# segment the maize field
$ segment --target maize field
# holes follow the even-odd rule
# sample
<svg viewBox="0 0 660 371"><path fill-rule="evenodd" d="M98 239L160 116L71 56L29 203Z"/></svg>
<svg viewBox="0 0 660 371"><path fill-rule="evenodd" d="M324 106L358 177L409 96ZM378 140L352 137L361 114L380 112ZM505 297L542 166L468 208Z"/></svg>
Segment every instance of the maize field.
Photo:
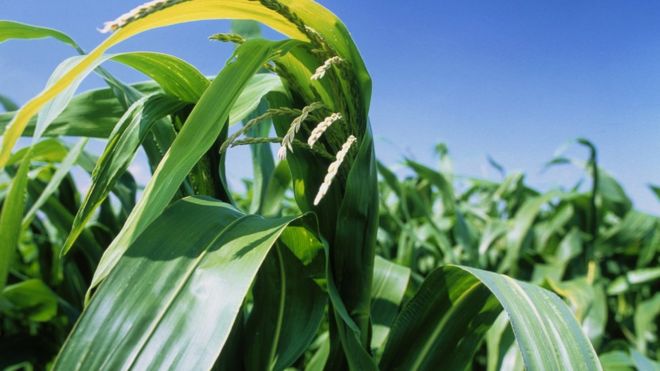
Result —
<svg viewBox="0 0 660 371"><path fill-rule="evenodd" d="M72 37L46 26L0 20L0 43L45 39L70 46L71 55L54 70L43 91L21 106L11 101L11 91L0 91L0 133L0 368L8 370L463 370L658 370L658 316L660 312L660 217L637 210L621 185L599 164L597 148L585 138L571 144L585 151L584 159L558 154L546 166L576 166L583 174L581 182L543 192L529 185L523 173L501 171L501 181L456 175L447 145L437 145L435 166L403 158L403 173L378 162L373 139L379 124L369 120L372 80L346 26L332 12L312 0L155 0L131 10L101 27L108 38L94 49L84 50ZM111 48L144 32L181 23L218 19L233 19L231 31L210 35L210 39L234 45L233 55L210 77L176 55L147 51L114 53ZM252 176L240 190L226 177L227 153L242 146L250 149ZM122 82L103 66L111 61L142 73L147 80L137 83ZM142 150L151 173L148 182L140 185L130 168ZM102 77L105 87L79 92L81 82L93 74ZM263 38L260 23L286 36L282 41ZM76 169L91 178L89 187L82 187ZM100 155L90 151L90 142L102 140ZM660 200L660 188L651 187Z"/></svg>

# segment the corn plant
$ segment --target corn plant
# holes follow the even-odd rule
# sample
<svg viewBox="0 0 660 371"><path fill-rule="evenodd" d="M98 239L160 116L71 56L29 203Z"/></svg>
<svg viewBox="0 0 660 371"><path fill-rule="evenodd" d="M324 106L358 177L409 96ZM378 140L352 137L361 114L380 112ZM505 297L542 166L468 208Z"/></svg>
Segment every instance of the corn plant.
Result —
<svg viewBox="0 0 660 371"><path fill-rule="evenodd" d="M527 369L602 369L596 353L568 306L556 295L536 285L465 265L443 264L428 273L423 281L410 280L412 269L376 255L379 209L377 170L369 114L371 80L361 57L344 24L329 11L311 0L155 0L130 11L102 27L111 36L89 53L60 31L8 21L0 22L0 40L50 37L72 46L76 54L59 65L42 92L18 109L2 114L3 137L0 158L3 180L0 226L0 282L3 316L3 358L8 366L49 366L56 370L93 369L324 369L328 370L463 369L472 366L490 327L502 327L500 318L507 318ZM238 24L234 33L212 35L213 39L238 44L232 56L211 79L176 56L153 52L108 53L110 48L142 32L175 24L210 19L255 20L289 37L281 42L256 37L249 24ZM250 145L254 167L249 202L235 199L224 172L227 151L238 145ZM139 148L144 149L153 174L141 193L127 170ZM126 84L108 73L101 64L112 59L148 76L147 83ZM80 81L94 72L106 81L108 87L75 95ZM91 187L82 196L69 170L78 165L91 175ZM85 151L88 138L106 139L104 152L96 158ZM31 137L28 145L12 152L21 136ZM290 186L294 199L282 210ZM275 161L269 144L280 144ZM29 343L42 335L48 345ZM476 262L481 256L472 250L469 261ZM74 145L60 137L78 138Z"/></svg>

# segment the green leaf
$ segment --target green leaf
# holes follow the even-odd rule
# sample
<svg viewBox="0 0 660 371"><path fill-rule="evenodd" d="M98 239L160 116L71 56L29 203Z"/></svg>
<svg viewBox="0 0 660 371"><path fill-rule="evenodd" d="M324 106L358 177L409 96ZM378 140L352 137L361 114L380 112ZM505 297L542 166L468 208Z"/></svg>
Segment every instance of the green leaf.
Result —
<svg viewBox="0 0 660 371"><path fill-rule="evenodd" d="M9 98L1 94L0 95L0 106L2 106L5 111L13 111L18 109L18 107L16 103Z"/></svg>
<svg viewBox="0 0 660 371"><path fill-rule="evenodd" d="M35 26L17 22L4 20L0 20L0 43L13 39L35 39L51 37L63 42L79 50L79 48L75 41L65 34L59 31L53 29Z"/></svg>
<svg viewBox="0 0 660 371"><path fill-rule="evenodd" d="M623 351L619 350L614 350L600 355L600 360L603 366L604 370L611 371L631 371L634 369L634 365L632 359L629 354Z"/></svg>
<svg viewBox="0 0 660 371"><path fill-rule="evenodd" d="M57 313L57 297L53 291L42 281L37 279L30 279L5 287L0 296L0 300L6 300L9 305L9 312L13 312L20 313L21 316L26 316L30 321L39 322L47 322L54 318Z"/></svg>
<svg viewBox="0 0 660 371"><path fill-rule="evenodd" d="M287 161L283 160L277 164L268 182L259 212L261 215L272 216L278 215L281 211L286 192L289 188L291 184L291 173Z"/></svg>
<svg viewBox="0 0 660 371"><path fill-rule="evenodd" d="M58 139L45 139L31 147L25 147L13 153L8 161L8 165L14 165L21 162L29 151L32 161L49 162L61 162L66 157L69 152L69 148Z"/></svg>
<svg viewBox="0 0 660 371"><path fill-rule="evenodd" d="M92 184L76 215L71 231L61 250L61 254L66 254L73 244L85 225L92 216L94 212L106 198L115 184L130 165L138 149L153 126L159 119L180 109L184 106L181 101L161 94L156 94L141 98L132 105L117 124L102 155L97 162L92 174Z"/></svg>
<svg viewBox="0 0 660 371"><path fill-rule="evenodd" d="M83 313L55 362L54 370L83 370L105 368L167 369L171 370L210 369L221 351L251 284L267 254L282 232L295 218L264 219L258 216L244 215L229 205L216 201L198 198L187 198L172 205L135 240L100 287Z"/></svg>
<svg viewBox="0 0 660 371"><path fill-rule="evenodd" d="M653 185L649 185L649 187L651 190L655 195L658 200L660 200L660 186Z"/></svg>
<svg viewBox="0 0 660 371"><path fill-rule="evenodd" d="M607 295L617 295L625 292L637 285L656 281L660 279L660 267L653 268L645 268L627 272L623 275L617 278L608 285L607 290Z"/></svg>
<svg viewBox="0 0 660 371"><path fill-rule="evenodd" d="M26 159L22 161L9 187L0 212L0 290L5 287L10 265L12 264L14 252L17 247L20 236L21 226L26 199L26 192L28 180L28 174L31 154L29 150L25 155Z"/></svg>
<svg viewBox="0 0 660 371"><path fill-rule="evenodd" d="M469 365L486 331L503 308L509 318L527 370L575 369L580 370L600 370L601 366L594 350L570 311L557 296L539 287L501 275L472 268L455 266L445 266L433 272L424 282L417 293L406 306L394 324L380 364L382 370L400 369L413 370L435 369L440 365L449 369L464 369Z"/></svg>
<svg viewBox="0 0 660 371"><path fill-rule="evenodd" d="M337 317L338 332L350 368L365 370L376 368L368 352L370 345L369 337L371 302L371 293L375 254L376 234L378 227L377 169L371 130L368 126L361 141L355 160L348 174L345 193L340 205L335 228L335 238L328 257L331 270L327 273L334 280L338 292L352 320L357 326L358 331L353 330L345 318ZM335 309L339 300L334 300Z"/></svg>
<svg viewBox="0 0 660 371"><path fill-rule="evenodd" d="M234 124L245 119L256 110L265 95L275 91L283 93L287 93L282 84L281 79L277 75L265 73L258 73L251 78L231 109L229 116L229 120L230 124ZM261 125L269 128L269 125Z"/></svg>
<svg viewBox="0 0 660 371"><path fill-rule="evenodd" d="M60 115L45 129L44 136L79 136L103 138L107 138L126 110L116 97L112 89L105 88L88 91L75 96ZM159 90L158 85L154 82L131 85L144 94L149 94ZM14 116L16 112L0 113L0 130L4 130ZM23 134L25 136L33 136L36 120L31 120Z"/></svg>
<svg viewBox="0 0 660 371"><path fill-rule="evenodd" d="M277 246L271 253L262 266L255 282L253 291L254 305L247 322L244 335L244 361L247 370L281 370L293 364L307 348L313 340L323 316L326 304L326 294L305 274L303 265L285 246Z"/></svg>
<svg viewBox="0 0 660 371"><path fill-rule="evenodd" d="M638 350L643 353L646 353L650 343L654 341L658 341L657 336L659 327L657 321L658 316L660 316L660 293L656 293L653 297L638 304L634 316L634 321L636 336L636 345Z"/></svg>
<svg viewBox="0 0 660 371"><path fill-rule="evenodd" d="M457 241L463 248L467 256L468 262L476 263L478 250L476 238L467 224L464 216L457 204L453 186L447 176L451 174L443 174L411 160L407 160L406 164L422 178L427 180L437 188L440 193L443 202L443 206L447 212L454 215L453 231Z"/></svg>
<svg viewBox="0 0 660 371"><path fill-rule="evenodd" d="M507 252L497 271L504 272L510 271L512 275L517 272L518 266L518 259L525 240L534 222L541 210L542 206L560 195L558 192L551 191L542 195L527 200L518 211L510 223L512 224L507 235Z"/></svg>
<svg viewBox="0 0 660 371"><path fill-rule="evenodd" d="M660 367L660 363L659 363L648 358L639 352L634 349L630 349L631 358L635 366L638 371L657 371Z"/></svg>
<svg viewBox="0 0 660 371"><path fill-rule="evenodd" d="M399 308L402 302L409 280L411 272L409 268L390 262L376 255L372 293L372 303L371 307L373 330L371 344L371 349L379 349L385 342L391 326L399 312Z"/></svg>
<svg viewBox="0 0 660 371"><path fill-rule="evenodd" d="M116 61L131 67L143 73L157 82L166 93L178 98L183 102L196 103L209 85L209 80L193 66L178 58L167 54L151 52L134 52L119 54L113 57L113 61Z"/></svg>
<svg viewBox="0 0 660 371"><path fill-rule="evenodd" d="M55 192L63 180L68 174L78 160L84 149L88 141L87 137L78 141L70 150L66 156L58 166L55 172L46 187L31 207L23 218L22 225L23 229L27 228L36 214L49 197ZM32 157L34 159L34 151Z"/></svg>
<svg viewBox="0 0 660 371"><path fill-rule="evenodd" d="M57 297L53 291L42 281L37 279L30 279L12 285L6 286L0 295L0 299L5 300L9 303L10 311L20 311L21 314L27 316L31 321L40 322L46 322L54 318L57 313Z"/></svg>
<svg viewBox="0 0 660 371"><path fill-rule="evenodd" d="M261 144L251 144L250 149L252 160L253 173L252 186L252 201L250 205L250 213L259 212L267 198L266 189L275 169L275 165L271 148L269 143L263 143ZM244 133L248 137L268 137L272 127L272 121L268 119ZM264 114L268 107L267 101L260 97L256 102L258 106L253 107L254 112L245 117L243 124L244 126L247 120L253 119L260 115ZM238 100L234 107L239 103Z"/></svg>

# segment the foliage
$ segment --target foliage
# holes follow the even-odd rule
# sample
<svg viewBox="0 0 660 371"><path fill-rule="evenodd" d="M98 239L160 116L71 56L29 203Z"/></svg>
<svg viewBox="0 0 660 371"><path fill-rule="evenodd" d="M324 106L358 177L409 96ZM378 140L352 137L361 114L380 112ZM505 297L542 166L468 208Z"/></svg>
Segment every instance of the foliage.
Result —
<svg viewBox="0 0 660 371"><path fill-rule="evenodd" d="M660 218L635 209L619 183L597 164L595 148L588 141L581 139L577 142L590 150L588 162L558 154L547 166L572 164L584 171L585 177L569 188L540 192L527 185L523 173L507 174L499 164L503 179L499 182L455 175L446 146L438 145L437 152L440 162L436 170L410 160L404 161L408 176L401 178L379 163L381 200L378 253L394 262L411 268L413 285L418 286L437 267L447 264L461 264L499 272L518 279L535 283L555 292L567 301L607 368L624 358L626 363L641 368L639 361L645 356L657 360L659 352L657 318L660 313L658 287L660 280ZM505 355L511 342L502 340L511 335L493 327L487 338L488 365Z"/></svg>
<svg viewBox="0 0 660 371"><path fill-rule="evenodd" d="M53 73L44 91L20 108L4 96L0 124L4 129L0 158L0 313L0 366L9 368L100 369L128 368L281 370L290 367L313 370L435 369L439 365L498 368L512 359L506 352L517 343L523 363L530 369L601 369L592 341L606 364L652 364L658 346L653 327L657 306L657 218L634 211L617 182L595 166L595 150L588 167L598 181L591 194L575 191L541 194L525 186L518 175L499 183L477 180L464 192L456 192L444 148L442 172L408 161L415 176L402 180L376 161L368 114L372 80L345 26L329 11L310 0L167 0L148 3L104 26L114 34L89 53L60 31L6 21L0 22L1 41L50 37L72 47L78 55L65 60ZM220 18L256 20L290 37L281 41L263 40L253 23L234 22L234 34L216 34L211 39L237 43L235 53L211 79L178 57L149 52L107 53L109 48L141 32L178 23ZM254 175L245 194L230 190L224 171L227 151L238 145L250 145ZM146 74L150 81L128 86L100 66L110 59ZM128 170L139 148L145 150L152 175L142 190ZM76 95L77 86L91 72L102 76L108 87ZM97 157L87 151L88 138L104 139L103 153ZM85 190L71 171L79 166L92 180ZM33 138L23 148L12 151L21 136ZM281 143L279 162L272 156L271 143ZM632 348L615 340L627 337Z"/></svg>

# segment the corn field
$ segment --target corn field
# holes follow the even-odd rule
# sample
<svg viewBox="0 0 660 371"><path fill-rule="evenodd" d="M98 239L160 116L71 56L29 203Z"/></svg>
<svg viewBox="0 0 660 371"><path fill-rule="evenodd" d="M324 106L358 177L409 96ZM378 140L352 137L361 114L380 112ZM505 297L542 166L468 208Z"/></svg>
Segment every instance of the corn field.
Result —
<svg viewBox="0 0 660 371"><path fill-rule="evenodd" d="M0 151L0 366L7 370L454 370L658 370L658 315L660 311L660 217L636 210L622 186L600 166L596 146L582 138L572 144L587 151L584 159L557 155L546 166L577 166L583 174L581 182L542 192L527 184L524 174L501 171L501 182L455 175L447 145L436 146L437 165L403 159L403 176L377 160L369 114L372 84L368 70L345 25L333 13L311 0L155 0L134 9L103 26L108 38L91 51L84 50L69 36L52 28L0 20L0 43L47 38L71 46L71 55L54 70L43 91L20 107L11 100L11 91L0 91L2 140ZM232 57L211 77L174 55L146 51L113 53L111 48L143 32L180 23L216 19L234 19L230 32L210 35L212 40L236 45ZM227 153L240 146L250 147L252 175L244 189L232 189L226 175ZM103 67L111 60L148 77L141 83L124 83ZM140 150L145 152L151 176L145 186L138 183L129 169ZM79 85L90 75L100 75L106 86L78 93ZM287 36L278 42L262 38L260 23ZM83 187L73 170L84 171L91 179L91 186ZM100 155L90 152L90 141L101 140L104 146ZM660 188L652 187L660 201Z"/></svg>

